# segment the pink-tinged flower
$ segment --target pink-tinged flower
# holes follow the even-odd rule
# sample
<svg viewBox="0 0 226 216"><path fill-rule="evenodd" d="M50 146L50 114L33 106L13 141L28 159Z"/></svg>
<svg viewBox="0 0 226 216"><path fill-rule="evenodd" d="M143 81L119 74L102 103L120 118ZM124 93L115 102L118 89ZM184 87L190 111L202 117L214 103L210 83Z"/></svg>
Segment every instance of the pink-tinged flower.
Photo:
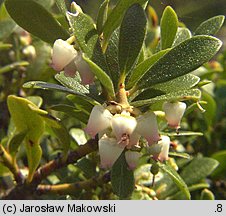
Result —
<svg viewBox="0 0 226 216"><path fill-rule="evenodd" d="M65 66L64 71L65 76L71 77L74 78L77 72L77 68L75 63L73 59L69 64Z"/></svg>
<svg viewBox="0 0 226 216"><path fill-rule="evenodd" d="M80 82L84 85L90 84L94 82L94 75L91 70L88 64L83 58L82 56L82 52L78 52L78 55L75 57L74 62L75 60L75 64L80 75L82 81Z"/></svg>
<svg viewBox="0 0 226 216"><path fill-rule="evenodd" d="M163 110L165 113L165 117L170 127L178 129L180 127L180 123L186 108L186 104L183 102L175 102L173 103L169 102L165 102L163 105Z"/></svg>
<svg viewBox="0 0 226 216"><path fill-rule="evenodd" d="M98 145L99 143L99 150L101 165L102 168L111 168L116 161L119 157L123 151L124 149L124 148L120 146L115 138L110 138L105 135L99 140Z"/></svg>
<svg viewBox="0 0 226 216"><path fill-rule="evenodd" d="M52 60L52 64L50 65L54 68L53 69L59 72L63 70L65 67L67 65L76 57L77 53L77 52L74 48L72 44L71 46L68 42L61 39L59 39L55 41L53 47Z"/></svg>
<svg viewBox="0 0 226 216"><path fill-rule="evenodd" d="M170 145L170 138L167 136L162 135L161 138L161 139L158 144L159 145L161 146L161 151L158 157L158 159L162 162L166 160L168 160L168 156Z"/></svg>
<svg viewBox="0 0 226 216"><path fill-rule="evenodd" d="M112 114L106 109L102 106L101 105L97 105L95 106L94 106L91 112L88 122L87 126L84 130L94 138L96 134L106 129L111 126L111 124Z"/></svg>
<svg viewBox="0 0 226 216"><path fill-rule="evenodd" d="M129 115L131 114L127 113L123 113L121 114L115 114L112 119L111 124L112 130L117 139L119 144L123 146L129 145L130 137L134 131L137 125L137 122L135 118Z"/></svg>
<svg viewBox="0 0 226 216"><path fill-rule="evenodd" d="M160 137L159 135L158 128L157 119L154 113L154 112L149 111L143 115L139 116L137 119L138 124L137 125L136 131L147 140L149 145L151 145L159 141Z"/></svg>
<svg viewBox="0 0 226 216"><path fill-rule="evenodd" d="M133 170L137 167L139 160L140 156L141 158L141 154L140 152L132 151L126 151L125 154L126 161L129 167L129 169Z"/></svg>

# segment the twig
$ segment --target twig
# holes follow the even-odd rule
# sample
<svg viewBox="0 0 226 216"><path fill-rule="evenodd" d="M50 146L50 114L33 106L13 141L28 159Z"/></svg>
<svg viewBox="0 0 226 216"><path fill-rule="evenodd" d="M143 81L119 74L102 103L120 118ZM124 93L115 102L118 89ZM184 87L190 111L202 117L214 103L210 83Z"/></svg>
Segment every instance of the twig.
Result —
<svg viewBox="0 0 226 216"><path fill-rule="evenodd" d="M16 160L15 162L9 153L8 153L4 147L0 144L0 158L2 159L3 163L12 173L16 182L19 184L22 184L24 182L24 178L16 162Z"/></svg>
<svg viewBox="0 0 226 216"><path fill-rule="evenodd" d="M74 194L79 191L83 189L88 190L95 188L98 186L102 185L110 181L110 172L106 172L103 176L98 177L94 177L86 181L82 181L74 183L65 184L53 185L38 185L37 190L37 191L39 194L48 193L52 193L62 195L67 195Z"/></svg>

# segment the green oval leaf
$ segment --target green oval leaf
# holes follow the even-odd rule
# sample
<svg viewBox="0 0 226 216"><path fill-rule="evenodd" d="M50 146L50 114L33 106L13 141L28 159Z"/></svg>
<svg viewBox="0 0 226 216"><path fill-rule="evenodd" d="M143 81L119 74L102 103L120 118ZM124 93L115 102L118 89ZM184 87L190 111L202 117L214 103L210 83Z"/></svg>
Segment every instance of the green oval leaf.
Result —
<svg viewBox="0 0 226 216"><path fill-rule="evenodd" d="M223 24L224 22L225 16L221 15L220 16L216 16L209 19L200 24L197 29L196 29L194 34L197 35L213 35L217 33Z"/></svg>
<svg viewBox="0 0 226 216"><path fill-rule="evenodd" d="M135 64L141 50L143 43L146 31L146 24L147 22L145 14L143 8L138 4L134 4L127 10L122 22L120 29L119 44L119 49L118 56L120 69L120 73L123 74L127 74L134 65Z"/></svg>
<svg viewBox="0 0 226 216"><path fill-rule="evenodd" d="M223 151L219 151L213 154L211 157L219 162L219 166L214 171L212 174L213 178L214 177L224 176L226 171L226 159L225 161L226 155L226 150L221 150Z"/></svg>
<svg viewBox="0 0 226 216"><path fill-rule="evenodd" d="M149 1L147 0L118 0L117 4L116 5L111 12L108 17L104 25L103 29L104 43L103 47L107 48L108 41L110 37L113 32L120 24L122 20L125 13L130 6L136 3L138 3L142 5Z"/></svg>
<svg viewBox="0 0 226 216"><path fill-rule="evenodd" d="M190 193L186 183L184 181L182 177L176 172L174 168L172 168L166 161L166 164L164 164L159 162L157 163L160 168L166 173L169 175L169 176L173 181L180 189L183 193L188 201L191 197L190 196Z"/></svg>
<svg viewBox="0 0 226 216"><path fill-rule="evenodd" d="M44 41L50 43L54 43L55 40L60 38L66 40L69 36L69 35L60 25L53 17L43 6L36 2L32 0L6 0L5 3L8 12L15 22L23 28L32 34L38 37Z"/></svg>
<svg viewBox="0 0 226 216"><path fill-rule="evenodd" d="M128 169L127 163L126 162L125 155L123 152L121 155L114 164L111 171L111 180L113 191L115 194L121 198L128 198L132 193L134 189L135 184L133 171Z"/></svg>
<svg viewBox="0 0 226 216"><path fill-rule="evenodd" d="M138 86L143 87L150 87L150 85L168 81L180 76L184 75L196 69L204 63L211 59L217 52L221 48L222 42L216 38L209 36L196 36L181 43L177 46L172 49L155 63L145 74L142 78L138 83Z"/></svg>
<svg viewBox="0 0 226 216"><path fill-rule="evenodd" d="M198 89L191 89L187 90L184 90L175 92L171 92L171 93L158 96L155 97L150 99L134 101L130 104L133 106L138 107L143 106L147 106L154 103L162 101L172 101L193 100L198 101L201 97L201 91Z"/></svg>
<svg viewBox="0 0 226 216"><path fill-rule="evenodd" d="M174 39L176 35L178 27L178 20L177 15L173 9L169 6L167 6L164 11L162 16L160 24L161 34L160 41L161 49L163 50L171 47L174 41Z"/></svg>
<svg viewBox="0 0 226 216"><path fill-rule="evenodd" d="M168 50L163 50L153 55L142 62L135 67L133 71L132 71L127 84L126 83L126 88L128 89L133 87L143 76L151 67L154 64L163 56L171 49L166 49Z"/></svg>
<svg viewBox="0 0 226 216"><path fill-rule="evenodd" d="M189 29L187 28L183 28L185 27L181 28L181 27L179 28L178 28L175 38L175 39L172 46L176 46L180 44L182 42L192 37L192 35Z"/></svg>

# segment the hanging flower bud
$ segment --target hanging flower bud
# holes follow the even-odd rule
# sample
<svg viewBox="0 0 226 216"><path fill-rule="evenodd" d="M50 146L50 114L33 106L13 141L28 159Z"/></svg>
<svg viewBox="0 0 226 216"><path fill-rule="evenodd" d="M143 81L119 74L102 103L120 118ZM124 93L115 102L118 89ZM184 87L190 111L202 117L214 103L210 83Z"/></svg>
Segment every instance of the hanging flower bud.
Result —
<svg viewBox="0 0 226 216"><path fill-rule="evenodd" d="M162 135L161 138L161 139L157 145L160 145L161 147L161 151L158 157L158 159L162 162L166 160L168 160L168 156L170 145L170 138L167 136Z"/></svg>
<svg viewBox="0 0 226 216"><path fill-rule="evenodd" d="M130 136L131 136L135 129L137 124L137 122L135 118L129 115L131 114L127 113L123 113L121 114L116 114L113 116L111 124L113 132L115 135L120 145L121 144L123 146L129 145Z"/></svg>
<svg viewBox="0 0 226 216"><path fill-rule="evenodd" d="M94 79L94 75L91 70L89 66L86 62L82 57L82 52L79 52L74 61L75 61L76 66L79 73L82 81L80 82L84 85L90 84L93 83Z"/></svg>
<svg viewBox="0 0 226 216"><path fill-rule="evenodd" d="M22 53L31 60L34 60L36 57L36 51L34 46L33 45L30 45L26 46L24 49L23 47Z"/></svg>
<svg viewBox="0 0 226 216"><path fill-rule="evenodd" d="M173 103L169 102L165 102L163 105L163 110L165 113L165 117L170 127L178 129L180 126L180 122L184 113L186 108L186 104L183 102L175 102Z"/></svg>
<svg viewBox="0 0 226 216"><path fill-rule="evenodd" d="M117 140L114 138L110 138L105 135L99 140L98 145L99 143L99 151L101 163L101 167L104 168L111 168L115 162L119 157L123 151L125 149L118 145L118 144Z"/></svg>
<svg viewBox="0 0 226 216"><path fill-rule="evenodd" d="M73 78L74 78L77 72L77 68L73 59L64 69L64 73L66 77L67 76Z"/></svg>
<svg viewBox="0 0 226 216"><path fill-rule="evenodd" d="M138 122L136 131L147 140L149 145L151 145L159 141L160 137L159 138L158 128L157 119L154 113L154 112L149 111L151 112L144 113L146 114L140 116L137 118L137 122Z"/></svg>
<svg viewBox="0 0 226 216"><path fill-rule="evenodd" d="M111 126L111 124L112 114L106 109L102 106L101 105L98 105L94 106L91 112L88 122L87 126L84 130L94 138L97 133L102 131L106 129Z"/></svg>
<svg viewBox="0 0 226 216"><path fill-rule="evenodd" d="M77 54L77 52L74 48L73 45L71 45L67 42L61 39L59 39L55 41L53 47L52 60L52 64L50 65L54 68L53 69L59 72L75 58Z"/></svg>
<svg viewBox="0 0 226 216"><path fill-rule="evenodd" d="M130 169L133 170L137 167L139 160L140 156L141 158L141 154L140 152L132 151L126 151L125 155L126 161Z"/></svg>

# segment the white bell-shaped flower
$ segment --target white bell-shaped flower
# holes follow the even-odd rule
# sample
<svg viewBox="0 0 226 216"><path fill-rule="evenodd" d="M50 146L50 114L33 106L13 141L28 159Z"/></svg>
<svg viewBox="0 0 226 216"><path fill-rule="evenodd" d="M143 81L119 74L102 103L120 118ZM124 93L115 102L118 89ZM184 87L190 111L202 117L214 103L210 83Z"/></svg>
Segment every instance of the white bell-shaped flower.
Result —
<svg viewBox="0 0 226 216"><path fill-rule="evenodd" d="M87 126L84 130L94 138L96 134L106 129L111 126L111 124L112 114L106 109L102 106L101 105L97 105L95 106L94 106L91 112L88 122Z"/></svg>
<svg viewBox="0 0 226 216"><path fill-rule="evenodd" d="M137 122L135 118L129 115L131 114L127 113L124 113L124 112L121 114L115 114L112 119L111 124L111 125L113 132L117 139L119 143L119 144L124 145L124 146L129 144L129 140L137 125Z"/></svg>
<svg viewBox="0 0 226 216"><path fill-rule="evenodd" d="M165 117L170 127L178 129L180 127L180 123L186 108L186 104L183 102L173 102L175 103L169 102L165 102L163 105L163 110L165 113Z"/></svg>
<svg viewBox="0 0 226 216"><path fill-rule="evenodd" d="M52 65L53 69L59 72L63 70L63 68L67 65L76 57L77 53L77 52L74 48L72 44L71 46L68 42L61 39L59 39L54 42L52 56L52 62L51 67Z"/></svg>
<svg viewBox="0 0 226 216"><path fill-rule="evenodd" d="M90 84L93 83L94 79L94 75L91 70L88 64L82 57L82 52L79 52L74 61L75 61L76 66L79 73L82 81L80 82L84 85Z"/></svg>
<svg viewBox="0 0 226 216"><path fill-rule="evenodd" d="M124 149L120 146L115 138L110 138L105 135L99 140L98 144L99 146L99 152L100 156L101 166L103 168L111 168L116 161L119 157L120 156Z"/></svg>
<svg viewBox="0 0 226 216"><path fill-rule="evenodd" d="M151 145L159 141L160 138L158 130L158 127L156 115L155 116L154 112L149 111L143 115L139 116L137 119L138 124L137 125L136 131L147 140L149 145Z"/></svg>
<svg viewBox="0 0 226 216"><path fill-rule="evenodd" d="M157 145L160 145L161 147L161 151L159 155L158 156L159 161L164 162L162 161L168 160L168 156L170 145L170 138L167 136L163 135L162 134L161 139Z"/></svg>
<svg viewBox="0 0 226 216"><path fill-rule="evenodd" d="M126 161L129 167L129 169L133 170L137 167L139 160L140 156L141 158L141 153L136 151L126 151L125 154Z"/></svg>

